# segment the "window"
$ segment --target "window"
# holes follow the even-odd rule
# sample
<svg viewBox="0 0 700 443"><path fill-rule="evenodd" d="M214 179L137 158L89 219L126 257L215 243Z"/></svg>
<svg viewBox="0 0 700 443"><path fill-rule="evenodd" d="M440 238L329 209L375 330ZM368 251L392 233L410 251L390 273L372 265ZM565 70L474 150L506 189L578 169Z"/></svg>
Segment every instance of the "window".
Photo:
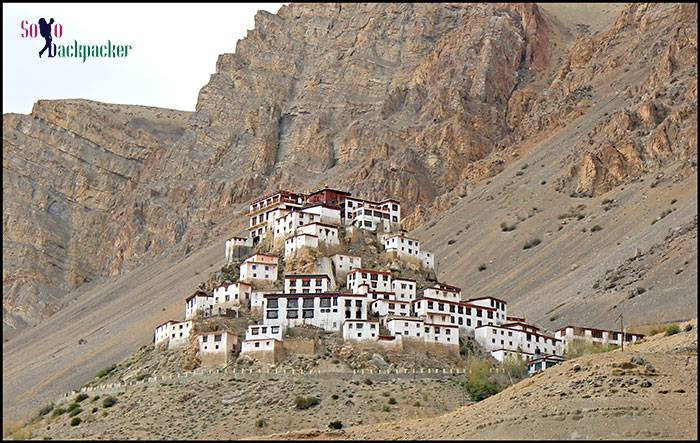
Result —
<svg viewBox="0 0 700 443"><path fill-rule="evenodd" d="M260 347L260 342L255 342L255 346L256 348Z"/></svg>
<svg viewBox="0 0 700 443"><path fill-rule="evenodd" d="M288 310L287 313L287 318L290 319L294 319L298 318L298 311L296 310Z"/></svg>
<svg viewBox="0 0 700 443"><path fill-rule="evenodd" d="M304 298L303 301L303 308L313 308L314 306L314 299L312 298Z"/></svg>
<svg viewBox="0 0 700 443"><path fill-rule="evenodd" d="M268 310L267 313L267 318L270 319L276 319L278 318L278 314L277 310Z"/></svg>
<svg viewBox="0 0 700 443"><path fill-rule="evenodd" d="M294 309L298 308L298 298L289 298L287 301L287 308L290 309Z"/></svg>
<svg viewBox="0 0 700 443"><path fill-rule="evenodd" d="M272 299L268 299L268 302L267 307L270 308L277 308L278 306L278 299L276 298L270 298Z"/></svg>
<svg viewBox="0 0 700 443"><path fill-rule="evenodd" d="M214 341L216 342L220 342L222 338L222 335L220 334L216 334L214 337Z"/></svg>
<svg viewBox="0 0 700 443"><path fill-rule="evenodd" d="M320 307L330 307L331 305L331 299L329 298L321 298L320 301Z"/></svg>
<svg viewBox="0 0 700 443"><path fill-rule="evenodd" d="M202 337L202 342L205 343L207 342L208 336L206 336L206 335Z"/></svg>
<svg viewBox="0 0 700 443"><path fill-rule="evenodd" d="M303 312L303 318L312 318L314 317L314 313L313 309L304 309Z"/></svg>

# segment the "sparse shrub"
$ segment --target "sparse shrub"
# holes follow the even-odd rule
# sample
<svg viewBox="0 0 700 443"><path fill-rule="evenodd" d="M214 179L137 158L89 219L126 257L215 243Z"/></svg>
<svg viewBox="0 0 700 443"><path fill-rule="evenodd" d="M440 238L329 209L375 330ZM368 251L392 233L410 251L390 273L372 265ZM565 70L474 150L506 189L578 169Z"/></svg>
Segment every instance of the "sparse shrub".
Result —
<svg viewBox="0 0 700 443"><path fill-rule="evenodd" d="M373 385L373 383L371 379L367 378L364 380L364 384L369 385Z"/></svg>
<svg viewBox="0 0 700 443"><path fill-rule="evenodd" d="M608 198L604 199L601 203L603 205L605 205L613 203L615 201L612 199L606 199Z"/></svg>
<svg viewBox="0 0 700 443"><path fill-rule="evenodd" d="M79 426L82 421L83 420L79 417L75 417L70 421L70 425L74 427L75 426Z"/></svg>
<svg viewBox="0 0 700 443"><path fill-rule="evenodd" d="M71 412L76 409L80 407L81 406L77 403L72 403L70 404L69 404L66 410L67 412Z"/></svg>
<svg viewBox="0 0 700 443"><path fill-rule="evenodd" d="M478 266L478 270L481 272L487 269L487 266L483 263Z"/></svg>
<svg viewBox="0 0 700 443"><path fill-rule="evenodd" d="M421 407L421 403L418 401L417 401L412 405L415 407Z"/></svg>
<svg viewBox="0 0 700 443"><path fill-rule="evenodd" d="M43 407L39 410L37 415L38 417L42 417L50 413L54 408L54 404L52 403Z"/></svg>
<svg viewBox="0 0 700 443"><path fill-rule="evenodd" d="M691 324L687 324L684 329L687 332L691 331L693 329L693 325Z"/></svg>
<svg viewBox="0 0 700 443"><path fill-rule="evenodd" d="M258 428L262 428L266 426L266 422L263 418L256 420L255 425Z"/></svg>
<svg viewBox="0 0 700 443"><path fill-rule="evenodd" d="M574 340L569 343L565 352L566 356L571 359L585 355L608 352L618 348L618 346L609 344L602 345L597 343L594 343L588 340Z"/></svg>
<svg viewBox="0 0 700 443"><path fill-rule="evenodd" d="M676 203L677 202L677 198L676 200L675 198L671 200L670 204L672 204L672 205Z"/></svg>
<svg viewBox="0 0 700 443"><path fill-rule="evenodd" d="M67 409L63 408L60 407L53 410L52 416L55 417L59 416L65 413Z"/></svg>
<svg viewBox="0 0 700 443"><path fill-rule="evenodd" d="M510 225L505 222L502 222L500 226L502 231L504 232L508 232L512 231L516 229L517 225L515 224Z"/></svg>
<svg viewBox="0 0 700 443"><path fill-rule="evenodd" d="M517 176L521 176L524 175L524 172L522 171L518 171L514 174Z"/></svg>
<svg viewBox="0 0 700 443"><path fill-rule="evenodd" d="M680 332L681 332L680 328L677 324L673 324L669 326L666 329L665 335L668 336L674 335Z"/></svg>
<svg viewBox="0 0 700 443"><path fill-rule="evenodd" d="M586 217L585 216L584 214L578 214L576 217L577 220L581 220Z"/></svg>
<svg viewBox="0 0 700 443"><path fill-rule="evenodd" d="M395 398L391 397L390 397L388 401L388 404L392 405L397 404L397 402Z"/></svg>
<svg viewBox="0 0 700 443"><path fill-rule="evenodd" d="M523 250L526 250L536 246L540 244L541 242L541 240L537 238L533 238L525 243L523 247Z"/></svg>
<svg viewBox="0 0 700 443"><path fill-rule="evenodd" d="M558 318L555 316L553 316L549 318L549 321L552 322L556 320Z"/></svg>
<svg viewBox="0 0 700 443"><path fill-rule="evenodd" d="M341 421L337 420L333 420L335 421L331 421L328 426L330 429L337 430L342 429L343 425Z"/></svg>
<svg viewBox="0 0 700 443"><path fill-rule="evenodd" d="M339 398L340 397L336 394L332 394L334 395L331 395L331 399L334 400L338 400Z"/></svg>
<svg viewBox="0 0 700 443"><path fill-rule="evenodd" d="M99 371L96 376L98 378L102 378L113 372L115 369L116 371L116 365L112 365Z"/></svg>
<svg viewBox="0 0 700 443"><path fill-rule="evenodd" d="M93 414L97 412L98 411L98 407L93 407L91 411Z"/></svg>
<svg viewBox="0 0 700 443"><path fill-rule="evenodd" d="M111 396L108 396L103 399L102 406L105 408L109 408L113 406L117 403L117 399L115 397Z"/></svg>
<svg viewBox="0 0 700 443"><path fill-rule="evenodd" d="M389 392L385 391L383 393L382 391L382 396L388 397L390 396Z"/></svg>
<svg viewBox="0 0 700 443"><path fill-rule="evenodd" d="M320 399L316 397L310 396L307 397L303 396L297 396L295 399L295 405L296 409L303 410L308 409L320 403Z"/></svg>
<svg viewBox="0 0 700 443"><path fill-rule="evenodd" d="M74 402L77 403L79 403L83 401L89 397L88 395L84 393L80 393L74 398Z"/></svg>
<svg viewBox="0 0 700 443"><path fill-rule="evenodd" d="M94 402L100 399L100 395L95 395L91 400L91 402Z"/></svg>
<svg viewBox="0 0 700 443"><path fill-rule="evenodd" d="M332 363L335 364L339 364L340 362L340 360L336 358L332 360Z"/></svg>
<svg viewBox="0 0 700 443"><path fill-rule="evenodd" d="M390 406L386 405L382 407L382 411L385 412L390 412L391 410Z"/></svg>
<svg viewBox="0 0 700 443"><path fill-rule="evenodd" d="M599 231L603 229L600 225L595 225L591 228L591 232L595 232Z"/></svg>
<svg viewBox="0 0 700 443"><path fill-rule="evenodd" d="M448 245L451 245L455 243L457 241L453 239L451 239L448 241Z"/></svg>
<svg viewBox="0 0 700 443"><path fill-rule="evenodd" d="M83 410L79 407L72 410L68 413L69 417L73 417L79 415Z"/></svg>
<svg viewBox="0 0 700 443"><path fill-rule="evenodd" d="M520 379L524 378L527 374L527 363L517 352L515 356L508 356L504 359L503 363L503 367L506 374L513 379Z"/></svg>

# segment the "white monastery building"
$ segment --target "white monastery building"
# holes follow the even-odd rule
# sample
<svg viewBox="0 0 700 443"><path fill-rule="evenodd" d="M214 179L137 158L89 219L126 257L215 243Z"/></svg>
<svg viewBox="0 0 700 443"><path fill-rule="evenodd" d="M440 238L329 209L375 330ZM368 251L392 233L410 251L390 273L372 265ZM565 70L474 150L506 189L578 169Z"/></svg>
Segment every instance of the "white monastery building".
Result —
<svg viewBox="0 0 700 443"><path fill-rule="evenodd" d="M389 253L394 253L400 259L406 260L407 259L411 260L412 259L419 263L424 267L428 269L434 269L434 256L432 253L425 251L421 251L420 245L420 241L412 238L407 237L401 233L399 234L393 234L384 236L383 243L385 250Z"/></svg>
<svg viewBox="0 0 700 443"><path fill-rule="evenodd" d="M185 311L185 319L188 320L192 319L198 316L205 316L209 314L213 305L214 299L213 297L200 290L199 290L194 293L185 299L186 308Z"/></svg>
<svg viewBox="0 0 700 443"><path fill-rule="evenodd" d="M535 326L524 323L506 323L502 325L483 325L475 329L475 339L480 346L489 351L497 360L502 361L503 357L509 353L493 351L511 351L511 353L520 351L526 358L530 359L535 353L557 355L563 354L563 349L561 340L554 337L545 335Z"/></svg>
<svg viewBox="0 0 700 443"><path fill-rule="evenodd" d="M256 253L244 260L240 267L240 281L249 282L255 280L262 280L275 281L278 277L278 257L273 255L258 253Z"/></svg>
<svg viewBox="0 0 700 443"><path fill-rule="evenodd" d="M284 293L291 294L311 294L328 292L330 289L330 278L324 274L286 274L284 281Z"/></svg>
<svg viewBox="0 0 700 443"><path fill-rule="evenodd" d="M611 345L620 346L623 342L623 332L576 326L566 326L555 331L555 337L562 341L564 349L567 349L570 343L578 340L585 341L602 345ZM624 343L630 343L641 339L645 336L641 334L629 333L625 331L624 336Z"/></svg>

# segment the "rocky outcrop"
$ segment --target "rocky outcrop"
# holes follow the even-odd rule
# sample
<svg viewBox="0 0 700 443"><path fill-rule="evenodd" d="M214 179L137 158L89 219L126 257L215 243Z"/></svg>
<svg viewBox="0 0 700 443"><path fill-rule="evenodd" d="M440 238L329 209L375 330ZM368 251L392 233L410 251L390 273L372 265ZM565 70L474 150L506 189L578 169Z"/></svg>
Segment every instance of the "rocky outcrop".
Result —
<svg viewBox="0 0 700 443"><path fill-rule="evenodd" d="M38 101L30 115L4 114L3 119L3 309L4 322L13 327L33 322L55 311L63 294L102 274L101 261L109 259L112 245L106 230L120 195L132 180L137 180L143 166L155 151L165 148L181 136L188 113L150 108L108 105L85 101Z"/></svg>
<svg viewBox="0 0 700 443"><path fill-rule="evenodd" d="M580 37L572 48L567 65L559 72L557 91L580 91L584 86L593 90L592 84L600 77L615 78L621 75L639 77L637 85L620 88L615 81L608 85L598 82L594 88L605 90L609 96L619 97L624 101L619 110L604 119L578 143L576 156L572 158L570 174L562 179L566 189L580 195L597 195L673 163L675 173L686 177L697 165L697 6L673 4L636 4L628 6L610 30L596 37ZM582 110L588 106L583 98L575 108ZM552 113L545 113L551 119Z"/></svg>

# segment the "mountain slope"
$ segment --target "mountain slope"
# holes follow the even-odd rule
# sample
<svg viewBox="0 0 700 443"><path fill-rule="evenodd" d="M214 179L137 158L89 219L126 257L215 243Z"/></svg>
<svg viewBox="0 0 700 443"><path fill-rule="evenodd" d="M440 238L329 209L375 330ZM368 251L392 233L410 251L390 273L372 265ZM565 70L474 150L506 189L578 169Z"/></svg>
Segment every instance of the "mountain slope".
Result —
<svg viewBox="0 0 700 443"><path fill-rule="evenodd" d="M275 435L263 438L286 439L327 439L336 438L354 440L379 439L598 439L697 439L697 321L693 321L694 329L670 337L658 336L626 347L624 353L620 350L582 357L553 367L538 375L512 386L493 397L436 418L398 421L376 425L361 426L333 432L319 430Z"/></svg>

